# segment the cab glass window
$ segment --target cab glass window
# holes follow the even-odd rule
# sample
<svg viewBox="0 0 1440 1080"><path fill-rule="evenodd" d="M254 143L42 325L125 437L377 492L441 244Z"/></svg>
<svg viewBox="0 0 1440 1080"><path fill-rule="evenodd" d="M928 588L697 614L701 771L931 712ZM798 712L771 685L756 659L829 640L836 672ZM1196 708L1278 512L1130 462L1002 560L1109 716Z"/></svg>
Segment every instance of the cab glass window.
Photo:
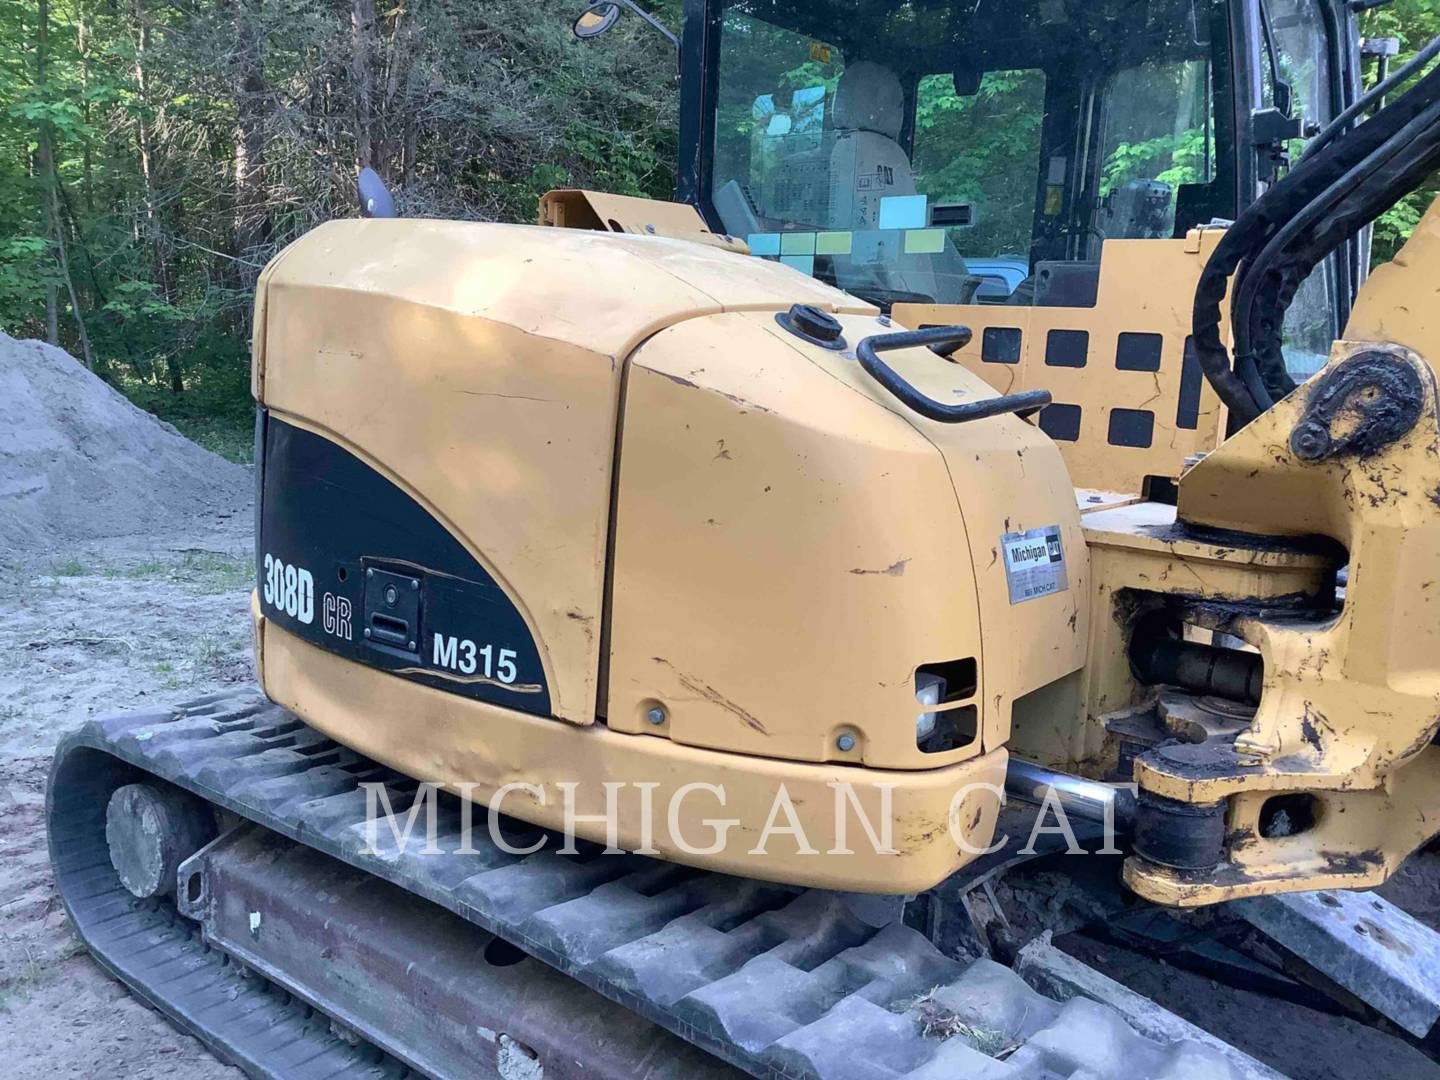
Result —
<svg viewBox="0 0 1440 1080"><path fill-rule="evenodd" d="M745 236L775 227L789 230L822 228L829 219L829 164L827 156L827 115L845 60L838 47L733 11L726 15L722 39L715 141L713 196L730 232Z"/></svg>
<svg viewBox="0 0 1440 1080"><path fill-rule="evenodd" d="M949 240L965 260L975 302L1005 300L1028 275L1035 220L1036 179L1039 174L1046 82L1043 70L987 71L975 87L957 87L957 78L950 73L925 76L917 83L913 160L917 190L927 196L931 205L965 207L964 221L946 227Z"/></svg>
<svg viewBox="0 0 1440 1080"><path fill-rule="evenodd" d="M715 67L716 116L707 195L726 232L746 238L753 254L787 264L882 306L902 302L1094 305L1104 240L1180 236L1193 225L1234 214L1235 179L1228 68L1228 5L1222 0L1113 0L1092 4L1031 0L973 4L936 0L866 6L811 0L729 0L719 9Z"/></svg>
<svg viewBox="0 0 1440 1080"><path fill-rule="evenodd" d="M1215 178L1215 143L1210 65L1202 59L1171 62L1151 62L1120 70L1109 83L1101 156L1100 207L1096 230L1101 237L1133 239L1169 238L1175 233L1178 192L1186 185L1209 185Z"/></svg>
<svg viewBox="0 0 1440 1080"><path fill-rule="evenodd" d="M1293 115L1301 119L1307 132L1317 131L1332 115L1330 92L1331 77L1324 21L1315 0L1264 0L1274 35L1279 76L1290 87ZM1337 291L1335 254L1320 263L1301 285L1287 311L1283 325L1282 348L1288 372L1297 381L1302 381L1323 366L1339 330L1335 323ZM1291 161L1298 160L1306 142L1303 138L1290 144ZM1274 80L1267 76L1264 83L1267 104L1274 104Z"/></svg>

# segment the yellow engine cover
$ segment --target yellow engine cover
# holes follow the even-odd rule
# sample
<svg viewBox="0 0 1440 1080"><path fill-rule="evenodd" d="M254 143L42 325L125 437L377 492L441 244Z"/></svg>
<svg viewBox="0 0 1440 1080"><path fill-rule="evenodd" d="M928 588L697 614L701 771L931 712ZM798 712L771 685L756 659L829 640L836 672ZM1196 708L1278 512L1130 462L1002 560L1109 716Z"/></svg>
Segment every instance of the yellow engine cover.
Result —
<svg viewBox="0 0 1440 1080"><path fill-rule="evenodd" d="M1084 660L1086 555L1072 488L1053 442L1033 427L1010 415L956 426L926 421L887 395L858 365L853 348L864 336L895 331L868 314L841 317L847 348L837 352L805 342L778 324L772 311L727 313L688 320L651 337L632 357L627 383L616 503L608 719L613 729L647 733L653 708L665 710L664 732L680 742L811 761L849 761L894 768L932 768L1005 744L1013 700L1080 667ZM1065 586L1048 595L1012 600L1005 548L1030 531L1059 537ZM961 737L954 748L923 754L917 746L916 670L932 664L951 674L947 691ZM888 362L934 398L951 401L994 394L978 377L922 348L886 354Z"/></svg>
<svg viewBox="0 0 1440 1080"><path fill-rule="evenodd" d="M907 775L895 811L910 830L904 866L883 860L756 868L741 850L719 854L710 864L776 878L864 888L932 883L967 859L945 835L954 784L1001 779L1013 701L1082 667L1087 636L1087 558L1073 492L1057 449L1037 428L1011 415L954 426L924 420L890 397L858 366L853 348L864 336L897 330L866 304L782 266L678 240L532 227L381 219L327 223L290 247L264 273L257 303L253 390L271 421L338 455L406 500L373 504L357 486L335 497L324 475L305 478L343 517L353 568L375 557L414 566L424 591L410 666L373 664L358 636L331 661L321 632L260 595L257 605L262 680L269 694L343 742L422 778L494 788L572 766L616 780L687 782L722 770L733 779L752 772L756 792L853 776L882 788ZM532 637L535 674L480 701L461 699L476 683L440 669L440 637L427 622L434 571L406 548L394 505L405 505L459 547ZM952 402L994 396L982 379L924 349L887 353L887 361L931 397ZM917 746L917 670L930 664L947 674L950 698L937 710L958 736L937 753ZM798 302L839 314L848 347L829 351L795 336L775 319ZM314 565L315 605L332 604L344 566ZM964 814L966 835L987 844L994 810ZM550 825L555 803L506 811ZM279 470L266 465L265 501L273 519ZM509 704L505 692L538 687L545 693ZM366 549L372 524L389 539Z"/></svg>
<svg viewBox="0 0 1440 1080"><path fill-rule="evenodd" d="M253 367L255 396L274 416L332 439L413 496L463 543L518 605L539 647L555 717L587 725L595 719L612 474L624 362L638 344L664 327L707 313L774 305L786 296L817 303L865 306L777 266L715 253L684 242L532 227L433 221L374 220L327 222L281 253L261 278Z"/></svg>

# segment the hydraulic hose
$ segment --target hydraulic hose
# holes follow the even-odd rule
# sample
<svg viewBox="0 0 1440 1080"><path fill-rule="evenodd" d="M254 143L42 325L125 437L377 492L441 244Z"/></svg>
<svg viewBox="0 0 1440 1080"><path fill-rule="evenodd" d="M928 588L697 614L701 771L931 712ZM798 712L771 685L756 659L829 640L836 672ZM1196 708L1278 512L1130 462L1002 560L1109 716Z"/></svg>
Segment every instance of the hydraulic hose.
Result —
<svg viewBox="0 0 1440 1080"><path fill-rule="evenodd" d="M1221 308L1228 288L1239 297L1255 256L1268 246L1279 230L1318 199L1333 208L1335 192L1344 188L1343 179L1362 180L1375 170L1391 180L1377 188L1377 198L1397 199L1405 191L1396 189L1401 177L1409 183L1412 169L1365 168L1365 162L1388 162L1406 142L1401 133L1440 98L1440 71L1431 71L1399 98L1377 112L1371 120L1337 138L1316 155L1304 159L1247 210L1226 233L1202 272L1197 288L1192 320L1195 354L1205 376L1242 426L1274 402L1265 386L1253 350L1243 351L1234 367L1220 334ZM1273 321L1273 333L1267 329L1266 340L1278 331L1285 308L1293 298L1298 279L1292 289L1284 280L1267 298L1266 317ZM1342 243L1347 233L1330 230L1328 235ZM1381 150L1401 135L1391 150ZM1248 335L1254 316L1243 332ZM1271 367L1283 369L1283 360ZM1285 381L1275 380L1282 390Z"/></svg>
<svg viewBox="0 0 1440 1080"><path fill-rule="evenodd" d="M1325 215L1332 213L1349 195L1368 193L1367 183L1391 162L1409 160L1408 153L1426 159L1437 139L1435 129L1440 119L1440 101L1417 115L1396 134L1338 177L1280 228L1249 263L1232 299L1232 329L1235 340L1235 366L1262 412L1293 387L1277 349L1280 318L1303 278L1315 264L1302 261L1282 269L1284 253ZM1394 201L1386 184L1367 201L1387 203ZM1257 319L1266 344L1276 348L1254 348ZM1257 314L1257 301L1266 285L1273 286Z"/></svg>
<svg viewBox="0 0 1440 1080"><path fill-rule="evenodd" d="M1254 274L1257 296L1246 309L1237 308L1235 321L1250 333L1252 360L1268 386L1282 388L1277 398L1293 388L1285 369L1282 349L1284 312L1304 279L1329 252L1364 227L1440 165L1440 102L1387 145L1394 150L1377 161L1362 181L1352 185L1343 178L1328 195L1323 211L1304 211L1257 258Z"/></svg>

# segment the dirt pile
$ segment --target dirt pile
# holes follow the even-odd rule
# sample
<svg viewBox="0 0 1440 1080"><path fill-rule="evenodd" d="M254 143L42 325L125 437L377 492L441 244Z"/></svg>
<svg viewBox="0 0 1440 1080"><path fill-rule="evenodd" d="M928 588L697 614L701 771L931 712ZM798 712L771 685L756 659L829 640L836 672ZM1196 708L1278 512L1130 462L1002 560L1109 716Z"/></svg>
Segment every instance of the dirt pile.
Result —
<svg viewBox="0 0 1440 1080"><path fill-rule="evenodd" d="M247 512L251 497L251 473L182 437L174 428L139 409L64 351L36 341L18 341L0 332L0 554L53 550L73 542L143 533L155 536Z"/></svg>

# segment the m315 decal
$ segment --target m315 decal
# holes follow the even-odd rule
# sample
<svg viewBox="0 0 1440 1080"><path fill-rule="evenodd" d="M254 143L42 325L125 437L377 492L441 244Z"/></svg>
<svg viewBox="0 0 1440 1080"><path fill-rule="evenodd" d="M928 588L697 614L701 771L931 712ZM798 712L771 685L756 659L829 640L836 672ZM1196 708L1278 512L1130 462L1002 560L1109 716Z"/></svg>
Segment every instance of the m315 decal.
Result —
<svg viewBox="0 0 1440 1080"><path fill-rule="evenodd" d="M401 488L336 443L273 417L264 418L258 583L263 614L285 630L339 655L443 690L540 715L550 715L550 701L539 649L517 606L464 545Z"/></svg>

